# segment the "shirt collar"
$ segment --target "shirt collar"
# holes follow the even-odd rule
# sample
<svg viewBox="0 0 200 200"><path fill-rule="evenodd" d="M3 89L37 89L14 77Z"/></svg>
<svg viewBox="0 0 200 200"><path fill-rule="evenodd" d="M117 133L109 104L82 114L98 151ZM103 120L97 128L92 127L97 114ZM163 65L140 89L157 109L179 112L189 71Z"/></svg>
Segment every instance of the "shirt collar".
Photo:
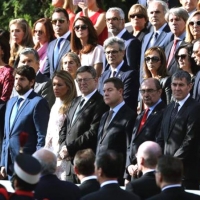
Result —
<svg viewBox="0 0 200 200"><path fill-rule="evenodd" d="M106 181L101 184L101 188L102 187L109 184L114 184L112 183L117 184L118 184L118 181L116 180L109 180L111 181Z"/></svg>
<svg viewBox="0 0 200 200"><path fill-rule="evenodd" d="M179 102L179 105L178 110L182 109L181 108L189 97L190 97L190 92L184 99L180 101L176 101L178 104Z"/></svg>
<svg viewBox="0 0 200 200"><path fill-rule="evenodd" d="M116 106L112 109L114 112L115 113L117 113L119 110L125 103L123 100L121 103Z"/></svg>
<svg viewBox="0 0 200 200"><path fill-rule="evenodd" d="M94 91L89 94L85 96L82 96L83 100L84 98L86 103L87 102L97 90L96 88ZM84 104L85 104L85 103L84 102Z"/></svg>
<svg viewBox="0 0 200 200"><path fill-rule="evenodd" d="M116 71L116 75L118 73L124 63L124 60L122 60L120 64L115 68L114 68L110 65L112 73L114 71Z"/></svg>
<svg viewBox="0 0 200 200"><path fill-rule="evenodd" d="M26 93L22 95L18 95L18 98L22 98L22 99L26 100L29 95L33 90L32 87L31 89L26 92Z"/></svg>
<svg viewBox="0 0 200 200"><path fill-rule="evenodd" d="M65 34L60 37L56 38L58 39L61 38L68 39L66 38L70 35L70 31L67 31Z"/></svg>
<svg viewBox="0 0 200 200"><path fill-rule="evenodd" d="M164 25L159 28L159 29L154 32L157 32L159 36L167 24L166 22Z"/></svg>
<svg viewBox="0 0 200 200"><path fill-rule="evenodd" d="M126 31L126 29L124 28L120 31L121 32L117 34L119 35L115 36L121 38L122 36Z"/></svg>
<svg viewBox="0 0 200 200"><path fill-rule="evenodd" d="M86 181L89 180L93 179L97 179L98 178L94 175L90 176L88 176L83 178L80 182L81 182L81 184Z"/></svg>
<svg viewBox="0 0 200 200"><path fill-rule="evenodd" d="M173 185L168 185L162 188L162 192L163 191L166 189L176 187L181 187L181 184L171 184Z"/></svg>

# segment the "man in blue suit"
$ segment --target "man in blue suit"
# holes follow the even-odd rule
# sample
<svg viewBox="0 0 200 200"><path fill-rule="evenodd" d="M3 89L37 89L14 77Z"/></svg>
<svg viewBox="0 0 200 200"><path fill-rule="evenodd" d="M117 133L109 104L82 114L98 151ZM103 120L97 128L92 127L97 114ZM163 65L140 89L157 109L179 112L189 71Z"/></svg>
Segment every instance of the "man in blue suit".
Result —
<svg viewBox="0 0 200 200"><path fill-rule="evenodd" d="M23 148L23 152L27 154L32 154L38 149L44 146L47 127L49 116L49 109L47 101L34 92L32 88L33 88L35 81L35 72L33 68L27 65L25 65L16 69L15 82L15 88L18 94L18 96L12 98L8 101L6 109L5 118L4 138L3 140L1 160L1 175L5 178L7 174L10 177L13 173L13 164L17 155L18 155L20 148L19 136L22 131L28 133L28 138Z"/></svg>

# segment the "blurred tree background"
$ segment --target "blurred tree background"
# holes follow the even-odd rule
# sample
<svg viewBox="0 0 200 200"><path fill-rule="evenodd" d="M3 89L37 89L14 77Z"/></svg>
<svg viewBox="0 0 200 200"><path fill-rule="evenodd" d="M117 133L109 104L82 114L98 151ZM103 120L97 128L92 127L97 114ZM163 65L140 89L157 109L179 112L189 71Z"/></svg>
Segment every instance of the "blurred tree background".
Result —
<svg viewBox="0 0 200 200"><path fill-rule="evenodd" d="M40 18L45 17L50 17L51 15L51 10L52 12L53 8L51 5L51 0L0 0L0 28L8 30L8 27L10 20L17 18L22 18L26 19L29 23L32 28L33 23ZM106 10L110 7L119 7L123 9L127 16L128 11L131 5L137 2L137 0L105 0L103 1L104 7L105 11Z"/></svg>

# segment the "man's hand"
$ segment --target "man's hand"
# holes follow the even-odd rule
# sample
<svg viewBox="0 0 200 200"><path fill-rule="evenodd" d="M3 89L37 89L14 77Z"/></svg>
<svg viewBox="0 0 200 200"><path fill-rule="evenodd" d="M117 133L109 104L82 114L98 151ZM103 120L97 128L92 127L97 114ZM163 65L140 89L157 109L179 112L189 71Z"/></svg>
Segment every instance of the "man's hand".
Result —
<svg viewBox="0 0 200 200"><path fill-rule="evenodd" d="M126 186L130 181L126 179L125 180L124 185Z"/></svg>
<svg viewBox="0 0 200 200"><path fill-rule="evenodd" d="M59 154L61 158L61 159L65 159L69 157L69 154L67 150L66 146L63 146L60 152L59 153Z"/></svg>
<svg viewBox="0 0 200 200"><path fill-rule="evenodd" d="M132 176L136 176L137 174L138 169L137 164L136 165L132 165L128 166L127 171L128 169L129 174Z"/></svg>
<svg viewBox="0 0 200 200"><path fill-rule="evenodd" d="M4 179L7 175L5 168L6 167L1 167L1 175Z"/></svg>

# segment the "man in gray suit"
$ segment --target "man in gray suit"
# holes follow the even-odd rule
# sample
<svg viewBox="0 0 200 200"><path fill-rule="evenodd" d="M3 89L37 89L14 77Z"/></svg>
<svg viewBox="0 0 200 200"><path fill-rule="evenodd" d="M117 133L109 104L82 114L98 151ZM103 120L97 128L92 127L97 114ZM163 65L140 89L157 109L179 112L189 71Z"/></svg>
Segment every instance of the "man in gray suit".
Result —
<svg viewBox="0 0 200 200"><path fill-rule="evenodd" d="M143 40L141 53L140 66L140 82L142 82L143 78L143 67L144 57L145 51L149 48L154 46L158 46L164 48L167 46L167 45L172 39L173 34L168 32L170 32L170 31L169 27L165 20L165 14L167 13L168 9L168 7L166 3L160 0L156 0L149 2L148 13L149 20L153 27L154 31L149 33L145 36Z"/></svg>
<svg viewBox="0 0 200 200"><path fill-rule="evenodd" d="M39 56L36 50L35 50L31 48L26 48L22 50L19 56L19 62L18 67L25 65L29 65L31 67L35 70L36 76L34 87L34 91L41 96L46 99L48 103L50 108L51 108L55 100L55 95L54 97L53 90L52 81L41 73L39 70ZM14 87L12 93L11 97L17 96L17 93Z"/></svg>
<svg viewBox="0 0 200 200"><path fill-rule="evenodd" d="M52 23L55 34L57 38L58 39L56 39L49 43L47 51L47 58L44 69L44 74L48 77L52 78L53 75L55 71L60 70L60 65L61 59L63 55L70 51L70 39L69 22L69 18L68 14L64 8L55 8L52 15Z"/></svg>

